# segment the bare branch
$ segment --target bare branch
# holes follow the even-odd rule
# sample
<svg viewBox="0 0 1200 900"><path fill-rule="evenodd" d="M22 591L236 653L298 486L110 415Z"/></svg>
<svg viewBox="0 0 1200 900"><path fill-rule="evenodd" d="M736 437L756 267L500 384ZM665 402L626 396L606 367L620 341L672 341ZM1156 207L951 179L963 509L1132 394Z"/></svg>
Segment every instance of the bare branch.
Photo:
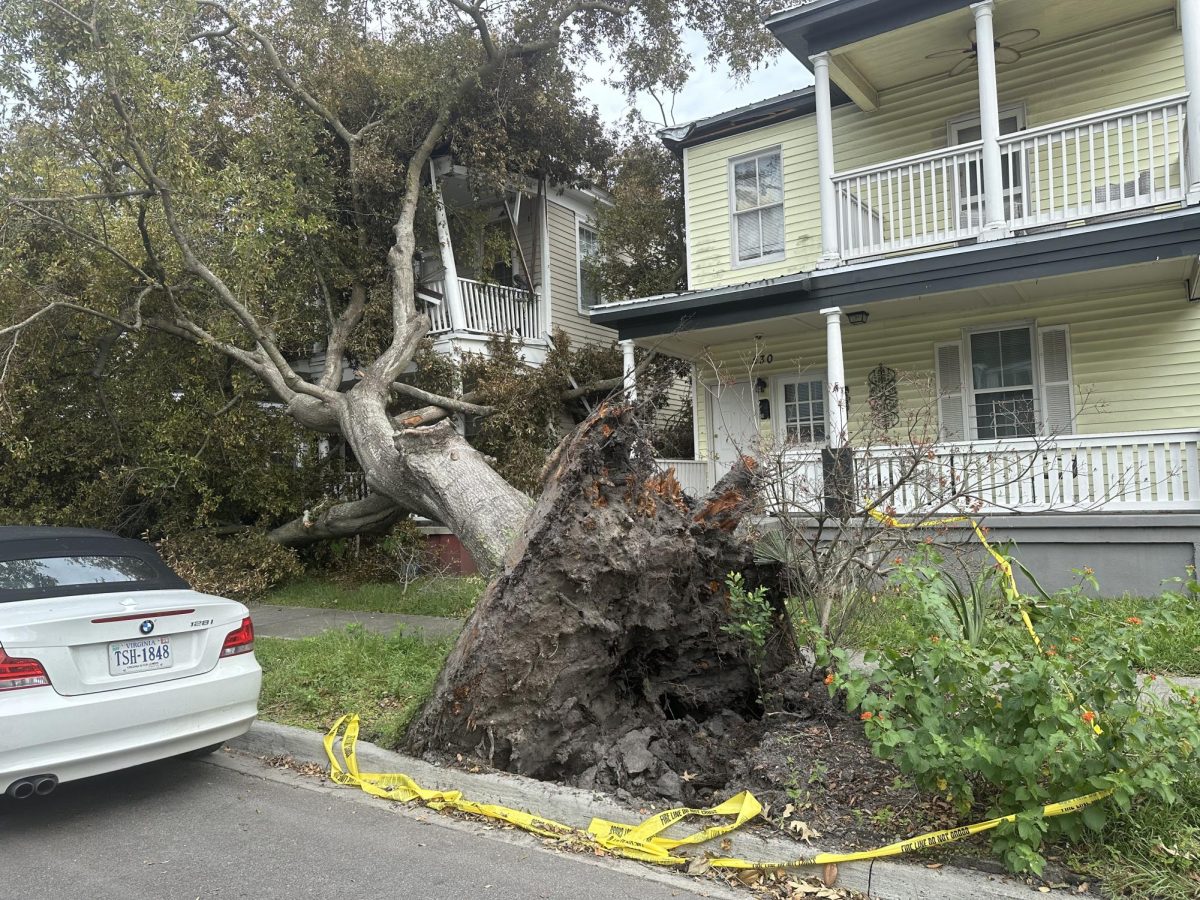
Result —
<svg viewBox="0 0 1200 900"><path fill-rule="evenodd" d="M14 202L24 205L109 200L138 197L150 197L154 195L153 191L146 189L133 189L129 190L103 193L98 193L63 196L29 197L13 198Z"/></svg>
<svg viewBox="0 0 1200 900"><path fill-rule="evenodd" d="M49 303L23 320L12 325L0 328L0 337L17 333L57 309L67 309L101 319L114 325L124 328L136 328L137 326L122 321L118 318L83 305L69 301L56 300Z"/></svg>
<svg viewBox="0 0 1200 900"><path fill-rule="evenodd" d="M492 415L495 411L494 407L481 405L470 402L465 399L459 399L438 395L401 382L394 382L391 387L394 392L406 395L431 405L440 407L453 411L472 415L483 416Z"/></svg>
<svg viewBox="0 0 1200 900"><path fill-rule="evenodd" d="M159 281L106 241L84 232L60 218L49 215L21 200L14 200L10 201L13 205L26 211L42 221L55 227L107 253L132 272L147 282L155 283Z"/></svg>

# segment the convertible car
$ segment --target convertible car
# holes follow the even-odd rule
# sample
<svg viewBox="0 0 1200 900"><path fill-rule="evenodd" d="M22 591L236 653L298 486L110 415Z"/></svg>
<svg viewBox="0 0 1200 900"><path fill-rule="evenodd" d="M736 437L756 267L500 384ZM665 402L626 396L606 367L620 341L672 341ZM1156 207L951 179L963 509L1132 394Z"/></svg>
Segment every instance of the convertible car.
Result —
<svg viewBox="0 0 1200 900"><path fill-rule="evenodd" d="M211 753L250 728L256 714L262 673L254 655L254 629L245 605L194 591L147 544L95 530L42 527L0 527L0 790L16 800L50 793L60 783L178 755Z"/></svg>

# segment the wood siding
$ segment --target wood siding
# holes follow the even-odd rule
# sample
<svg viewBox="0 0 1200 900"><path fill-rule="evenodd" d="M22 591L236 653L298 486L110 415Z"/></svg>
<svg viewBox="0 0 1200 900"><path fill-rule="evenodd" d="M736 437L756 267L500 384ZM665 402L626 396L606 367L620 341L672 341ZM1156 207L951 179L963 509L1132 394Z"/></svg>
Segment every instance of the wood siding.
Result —
<svg viewBox="0 0 1200 900"><path fill-rule="evenodd" d="M690 288L701 289L748 282L812 269L819 254L820 238L815 119L809 116L692 147L687 152L687 205ZM1000 108L1024 105L1027 129L1184 92L1182 45L1173 12L1151 16L1066 43L1030 49L1018 63L998 68ZM868 114L848 104L834 110L834 148L838 173L947 147L947 120L978 114L977 82L973 71L956 78L942 76L880 93L880 109ZM786 258L770 263L735 267L732 261L728 164L731 158L777 146L783 151Z"/></svg>
<svg viewBox="0 0 1200 900"><path fill-rule="evenodd" d="M571 208L555 202L552 198L547 201L548 214L547 219L550 250L551 310L551 330L562 329L574 344L600 345L613 343L618 336L614 330L593 325L585 313L580 312L578 302L578 270L576 228L576 214Z"/></svg>

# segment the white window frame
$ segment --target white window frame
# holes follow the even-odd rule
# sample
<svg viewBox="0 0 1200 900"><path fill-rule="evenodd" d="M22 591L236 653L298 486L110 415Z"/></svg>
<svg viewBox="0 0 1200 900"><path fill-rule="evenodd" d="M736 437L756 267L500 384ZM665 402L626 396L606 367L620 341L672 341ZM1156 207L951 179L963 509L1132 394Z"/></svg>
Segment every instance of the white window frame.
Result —
<svg viewBox="0 0 1200 900"><path fill-rule="evenodd" d="M947 147L954 147L964 142L958 138L961 131L973 126L981 127L981 116L974 113L967 113L947 120ZM1016 132L1001 135L1001 139L1027 129L1027 110L1026 103L1022 102L999 108L998 120L1002 122L1007 118L1016 118L1017 124Z"/></svg>
<svg viewBox="0 0 1200 900"><path fill-rule="evenodd" d="M580 235L581 229L586 229L596 235L598 242L598 230L592 221L576 215L575 220L575 246L576 268L577 300L577 310L583 315L587 316L590 309L600 305L604 302L602 297L598 294L595 304L591 307L586 307L583 302L583 282L584 274L582 270L583 256L581 246Z"/></svg>
<svg viewBox="0 0 1200 900"><path fill-rule="evenodd" d="M963 329L962 342L964 393L970 440L977 441L1029 440L1041 436L1044 427L1042 420L1042 385L1039 332L1036 320L1021 320L1012 322L972 326ZM976 390L974 383L973 358L971 337L977 334L1015 330L1025 329L1030 335L1032 381L1028 389L1031 391L1033 408L1033 434L1024 436L979 438L978 417L976 400L977 394L990 394L1027 388L1014 386L1000 388Z"/></svg>
<svg viewBox="0 0 1200 900"><path fill-rule="evenodd" d="M789 439L787 433L787 421L785 412L784 389L787 384L806 384L817 382L821 384L821 398L823 413L823 437L817 441L795 441L796 446L823 444L828 440L829 430L829 404L827 379L825 371L806 371L801 373L773 376L771 385L772 419L774 430L781 443L787 446Z"/></svg>
<svg viewBox="0 0 1200 900"><path fill-rule="evenodd" d="M1021 205L1020 214L1023 215L1028 202L1029 175L1027 154L1018 150L1020 158L1014 169L1014 174L1019 173L1020 185L1015 191L1011 185L1003 190L1007 217L1016 212L1013 202L1018 199ZM981 127L981 115L969 113L952 118L947 121L947 147L954 147L967 142L961 140L960 133L968 127ZM1027 129L1027 111L1025 102L1005 106L999 110L998 119L1001 123L1007 118L1016 118L1015 131L1001 134L1001 140ZM980 171L980 193L972 196L962 189L960 215L976 207L982 211L983 196L982 171ZM1002 172L1007 172L1007 163L1002 153ZM965 171L959 171L959 179L966 175Z"/></svg>
<svg viewBox="0 0 1200 900"><path fill-rule="evenodd" d="M786 218L786 201L787 197L786 178L784 174L784 156L780 144L730 158L727 163L727 187L730 224L730 256L732 268L737 269L762 265L780 261L787 258ZM778 154L781 180L781 198L778 203L739 212L736 208L735 167L738 163ZM740 260L738 256L738 223L739 215L770 208L778 205L784 214L784 237L782 250L748 260Z"/></svg>

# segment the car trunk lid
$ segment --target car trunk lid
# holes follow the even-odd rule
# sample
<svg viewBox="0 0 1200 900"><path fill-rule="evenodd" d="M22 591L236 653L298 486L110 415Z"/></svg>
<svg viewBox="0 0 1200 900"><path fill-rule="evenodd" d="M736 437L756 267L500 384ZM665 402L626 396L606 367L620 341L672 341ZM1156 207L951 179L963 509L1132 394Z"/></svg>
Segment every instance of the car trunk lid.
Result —
<svg viewBox="0 0 1200 900"><path fill-rule="evenodd" d="M158 590L25 600L0 604L0 644L11 657L38 659L44 667L54 690L63 695L80 695L171 680L209 672L219 661L226 634L239 628L248 611L241 604L189 590Z"/></svg>

